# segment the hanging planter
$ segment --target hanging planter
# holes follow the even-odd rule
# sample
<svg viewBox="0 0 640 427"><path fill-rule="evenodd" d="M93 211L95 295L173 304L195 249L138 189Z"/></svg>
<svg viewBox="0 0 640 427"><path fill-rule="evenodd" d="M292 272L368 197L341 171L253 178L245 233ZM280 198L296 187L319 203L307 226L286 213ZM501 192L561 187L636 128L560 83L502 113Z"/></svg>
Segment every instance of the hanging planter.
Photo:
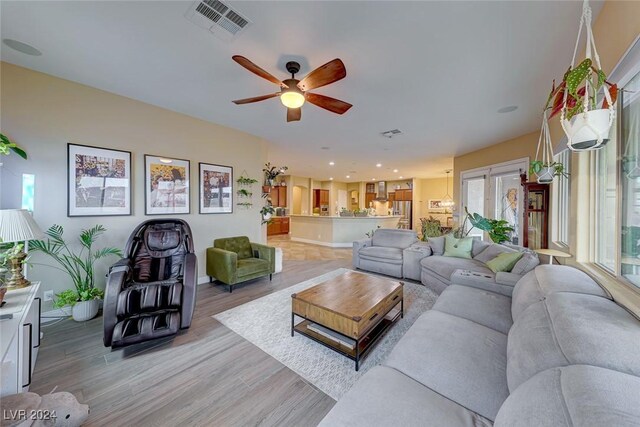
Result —
<svg viewBox="0 0 640 427"><path fill-rule="evenodd" d="M551 184L556 176L563 176L567 178L568 174L564 169L564 165L553 161L553 147L551 141L546 109L543 113L543 121L540 134L536 153L536 157L534 161L530 162L529 175L536 175L538 184Z"/></svg>
<svg viewBox="0 0 640 427"><path fill-rule="evenodd" d="M275 212L275 210L272 205L269 202L268 204L262 207L260 211L260 213L262 217L262 224L267 224L271 221L272 217Z"/></svg>
<svg viewBox="0 0 640 427"><path fill-rule="evenodd" d="M609 132L615 118L615 104L618 90L616 85L607 81L606 75L602 70L591 27L592 12L587 0L585 0L577 39L571 64L560 85L556 89L555 84L549 97L546 108L552 108L549 119L559 113L562 127L568 139L567 144L572 151L582 151L600 149L609 141ZM578 65L574 66L578 47L584 27L586 35L586 50L585 59ZM602 91L604 99L598 108L600 91Z"/></svg>

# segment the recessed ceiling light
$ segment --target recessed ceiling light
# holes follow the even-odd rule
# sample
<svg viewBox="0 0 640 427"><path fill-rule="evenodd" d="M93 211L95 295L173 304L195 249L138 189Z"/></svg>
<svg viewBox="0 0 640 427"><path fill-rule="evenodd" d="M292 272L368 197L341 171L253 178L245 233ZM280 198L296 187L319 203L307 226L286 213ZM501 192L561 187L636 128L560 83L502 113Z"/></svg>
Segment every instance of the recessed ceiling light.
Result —
<svg viewBox="0 0 640 427"><path fill-rule="evenodd" d="M346 178L349 179L350 177L350 175L346 175Z"/></svg>
<svg viewBox="0 0 640 427"><path fill-rule="evenodd" d="M381 163L377 163L376 166L377 167L379 168L383 165Z"/></svg>
<svg viewBox="0 0 640 427"><path fill-rule="evenodd" d="M399 179L403 179L403 176L399 176Z"/></svg>
<svg viewBox="0 0 640 427"><path fill-rule="evenodd" d="M328 179L332 181L332 180L335 178L331 177Z"/></svg>
<svg viewBox="0 0 640 427"><path fill-rule="evenodd" d="M372 178L372 181L375 181L376 179L377 178Z"/></svg>
<svg viewBox="0 0 640 427"><path fill-rule="evenodd" d="M394 169L393 172L396 173L398 172L398 169Z"/></svg>
<svg viewBox="0 0 640 427"><path fill-rule="evenodd" d="M321 147L322 150L330 150L330 147L326 146Z"/></svg>
<svg viewBox="0 0 640 427"><path fill-rule="evenodd" d="M332 161L330 162L329 163L330 166L334 166L335 164L336 163Z"/></svg>
<svg viewBox="0 0 640 427"><path fill-rule="evenodd" d="M512 106L506 106L496 111L499 113L508 113L517 110L518 106L514 105L510 105Z"/></svg>
<svg viewBox="0 0 640 427"><path fill-rule="evenodd" d="M41 56L42 52L32 46L22 42L15 40L6 38L3 39L3 43L10 48L17 51L27 55L36 56Z"/></svg>

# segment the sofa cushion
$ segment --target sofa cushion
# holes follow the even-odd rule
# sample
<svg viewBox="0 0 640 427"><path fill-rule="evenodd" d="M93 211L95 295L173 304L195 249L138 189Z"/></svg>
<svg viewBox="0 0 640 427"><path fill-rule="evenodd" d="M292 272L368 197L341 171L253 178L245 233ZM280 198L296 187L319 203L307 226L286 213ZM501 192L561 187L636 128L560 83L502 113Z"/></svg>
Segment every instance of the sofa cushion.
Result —
<svg viewBox="0 0 640 427"><path fill-rule="evenodd" d="M238 259L237 264L237 276L242 277L255 274L263 273L268 273L270 269L270 263L268 260L256 258L248 258L244 259Z"/></svg>
<svg viewBox="0 0 640 427"><path fill-rule="evenodd" d="M451 285L444 290L437 300L432 309L466 319L495 330L504 334L507 334L512 324L511 311L511 298L506 296L473 287L457 285Z"/></svg>
<svg viewBox="0 0 640 427"><path fill-rule="evenodd" d="M518 252L512 253L502 253L497 256L493 259L487 262L486 264L494 273L501 272L510 272L515 265L523 255L522 253Z"/></svg>
<svg viewBox="0 0 640 427"><path fill-rule="evenodd" d="M507 337L502 333L462 318L434 310L430 310L418 318L393 349L384 365L395 369L414 379L439 394L493 421L508 393L506 378L506 353Z"/></svg>
<svg viewBox="0 0 640 427"><path fill-rule="evenodd" d="M379 246L403 249L418 241L416 232L411 230L385 229L377 229L372 236L372 246Z"/></svg>
<svg viewBox="0 0 640 427"><path fill-rule="evenodd" d="M530 306L516 319L509 333L507 373L509 388L512 392L520 385L539 372L550 368L576 364L589 364L640 376L640 322L624 309L612 301L598 296L564 292L548 294L546 299Z"/></svg>
<svg viewBox="0 0 640 427"><path fill-rule="evenodd" d="M493 274L490 269L486 267L486 265L473 259L458 258L439 256L430 256L422 259L420 262L423 269L428 269L431 273L436 274L450 282L453 272L459 269L465 270L469 270L480 273L486 273L493 276Z"/></svg>
<svg viewBox="0 0 640 427"><path fill-rule="evenodd" d="M361 249L359 253L360 258L364 259L368 259L377 261L397 264L401 264L403 257L403 250L401 249L391 247L372 246Z"/></svg>
<svg viewBox="0 0 640 427"><path fill-rule="evenodd" d="M471 253L473 242L473 238L471 237L457 238L451 234L445 235L445 244L444 257L471 258Z"/></svg>
<svg viewBox="0 0 640 427"><path fill-rule="evenodd" d="M575 268L567 266L547 265L539 265L532 271L526 274L516 285L513 292L512 311L512 316L515 321L518 317L526 308L535 303L542 300L549 294L557 292L568 292L589 294L609 298L608 294L592 279L583 272Z"/></svg>
<svg viewBox="0 0 640 427"><path fill-rule="evenodd" d="M573 365L565 367L549 369L534 376L515 390L504 403L495 420L495 427L544 426L572 427L577 426L638 426L640 422L640 378L615 371L587 365Z"/></svg>
<svg viewBox="0 0 640 427"><path fill-rule="evenodd" d="M347 427L393 426L423 426L427 424L436 426L458 426L479 427L492 425L489 421L424 386L407 376L393 369L382 366L375 366L368 371L336 404L319 425L326 427Z"/></svg>
<svg viewBox="0 0 640 427"><path fill-rule="evenodd" d="M441 236L437 237L429 237L427 241L427 242L430 246L434 255L442 256L444 254L445 242L445 236Z"/></svg>
<svg viewBox="0 0 640 427"><path fill-rule="evenodd" d="M471 251L472 258L474 258L479 254L482 252L491 245L494 243L484 241L478 238L474 238L473 240L472 249L472 253Z"/></svg>
<svg viewBox="0 0 640 427"><path fill-rule="evenodd" d="M523 275L534 269L540 262L538 255L534 252L527 250L523 252L523 255L516 263L511 270L512 273L520 275Z"/></svg>
<svg viewBox="0 0 640 427"><path fill-rule="evenodd" d="M232 252L234 252L238 255L238 259L252 258L253 256L251 245L248 237L244 236L238 236L240 237L223 238L214 240L214 247Z"/></svg>
<svg viewBox="0 0 640 427"><path fill-rule="evenodd" d="M485 263L493 259L502 253L511 253L518 252L517 250L509 248L503 245L492 243L484 250L473 258L483 263Z"/></svg>

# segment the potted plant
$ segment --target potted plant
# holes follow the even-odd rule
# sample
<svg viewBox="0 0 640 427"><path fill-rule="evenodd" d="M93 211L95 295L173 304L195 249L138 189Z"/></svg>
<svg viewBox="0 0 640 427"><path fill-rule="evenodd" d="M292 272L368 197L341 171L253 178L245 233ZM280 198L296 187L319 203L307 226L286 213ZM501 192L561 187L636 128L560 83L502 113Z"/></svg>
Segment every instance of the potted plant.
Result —
<svg viewBox="0 0 640 427"><path fill-rule="evenodd" d="M437 237L442 235L441 224L440 220L437 219L430 215L429 218L420 218L421 224L421 241L427 241L429 237Z"/></svg>
<svg viewBox="0 0 640 427"><path fill-rule="evenodd" d="M287 165L279 168L275 166L271 166L270 162L265 164L265 166L262 170L264 174L264 180L263 193L269 193L270 189L274 184L276 177L284 173L288 169ZM267 191L264 189L267 188Z"/></svg>
<svg viewBox="0 0 640 427"><path fill-rule="evenodd" d="M554 162L549 163L538 160L530 162L529 174L531 175L535 174L537 177L537 182L541 184L547 184L552 182L555 177L567 177L570 175L566 172L562 163Z"/></svg>
<svg viewBox="0 0 640 427"><path fill-rule="evenodd" d="M577 151L599 149L609 141L609 132L615 117L615 104L618 92L617 85L609 82L606 75L602 69L591 29L591 21L592 13L587 1L584 2L582 15L580 19L580 28L571 65L565 74L560 85L556 88L554 83L545 108L551 107L550 119L560 113L562 127L568 139L567 145L571 149ZM586 29L586 52L585 59L574 68L578 44L584 26ZM598 92L603 91L604 99L598 106Z"/></svg>
<svg viewBox="0 0 640 427"><path fill-rule="evenodd" d="M15 143L9 140L4 134L0 133L0 154L5 155L9 155L11 151L15 152L18 155L24 159L27 159L27 153Z"/></svg>
<svg viewBox="0 0 640 427"><path fill-rule="evenodd" d="M94 250L93 245L99 236L107 230L101 225L97 225L89 229L83 229L78 238L80 245L80 251L74 251L63 238L64 228L59 225L53 225L45 233L48 237L47 241L40 240L32 241L31 246L32 251L40 251L52 258L60 267L53 267L65 272L69 275L74 285L74 289L69 289L57 294L54 303L54 307L62 307L68 305L72 306L72 315L75 321L91 320L97 314L99 306L99 300L103 298L104 292L94 286L94 265L97 260L111 256L122 257L122 250L111 247Z"/></svg>
<svg viewBox="0 0 640 427"><path fill-rule="evenodd" d="M272 217L275 212L275 210L271 204L267 204L261 208L260 213L262 216L262 224L265 224L270 222Z"/></svg>
<svg viewBox="0 0 640 427"><path fill-rule="evenodd" d="M354 216L357 217L367 217L368 215L368 211L365 209L356 209L354 212Z"/></svg>
<svg viewBox="0 0 640 427"><path fill-rule="evenodd" d="M354 212L345 208L342 208L339 214L342 217L352 217L354 216Z"/></svg>
<svg viewBox="0 0 640 427"><path fill-rule="evenodd" d="M498 244L510 241L511 239L511 234L514 230L506 220L487 219L477 213L470 214L466 206L465 207L465 211L466 215L463 223L454 233L455 237L459 238L467 236L473 227L486 231L493 242ZM465 231L466 224L467 220L471 223L472 227Z"/></svg>

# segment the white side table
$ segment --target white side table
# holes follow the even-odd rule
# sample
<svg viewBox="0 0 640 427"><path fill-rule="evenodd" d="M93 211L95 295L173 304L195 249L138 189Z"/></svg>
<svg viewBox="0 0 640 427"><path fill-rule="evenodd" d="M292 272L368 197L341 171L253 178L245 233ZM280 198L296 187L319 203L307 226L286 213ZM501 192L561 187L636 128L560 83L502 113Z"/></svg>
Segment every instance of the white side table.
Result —
<svg viewBox="0 0 640 427"><path fill-rule="evenodd" d="M553 249L536 249L535 252L541 255L544 255L549 257L549 264L553 264L553 259L556 258L567 258L572 257L572 255L568 253L561 251Z"/></svg>

